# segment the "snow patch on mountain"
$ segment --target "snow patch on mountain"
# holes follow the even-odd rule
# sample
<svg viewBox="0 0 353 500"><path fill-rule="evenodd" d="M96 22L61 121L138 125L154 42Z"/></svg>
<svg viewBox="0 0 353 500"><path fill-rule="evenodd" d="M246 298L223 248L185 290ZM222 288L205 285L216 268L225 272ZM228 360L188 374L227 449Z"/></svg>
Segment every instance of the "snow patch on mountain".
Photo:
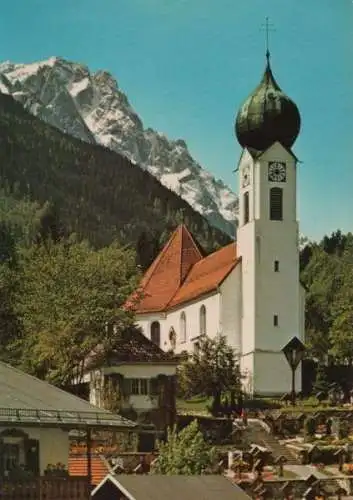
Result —
<svg viewBox="0 0 353 500"><path fill-rule="evenodd" d="M214 225L233 236L235 231L238 197L220 180L216 180L211 174L201 167L191 155L184 140L170 140L165 135L150 128L145 129L141 119L130 104L127 97L119 88L117 81L106 71L92 72L84 65L68 61L59 57L52 57L48 60L27 64L16 64L9 61L0 64L0 92L10 94L24 106L28 111L61 130L87 142L100 144L125 156L134 164L146 169L164 185L186 200L192 207L203 215Z"/></svg>

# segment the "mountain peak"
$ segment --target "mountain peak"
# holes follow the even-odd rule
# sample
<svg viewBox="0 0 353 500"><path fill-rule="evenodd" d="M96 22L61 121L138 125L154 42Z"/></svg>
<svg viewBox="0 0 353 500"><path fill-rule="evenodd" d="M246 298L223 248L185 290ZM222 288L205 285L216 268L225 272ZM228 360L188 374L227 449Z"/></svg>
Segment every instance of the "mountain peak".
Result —
<svg viewBox="0 0 353 500"><path fill-rule="evenodd" d="M84 64L74 63L56 55L45 60L26 64L18 64L7 61L0 64L0 92L11 94L15 99L21 102L28 111L54 126L86 142L101 144L127 157L130 161L153 174L163 184L183 198L196 210L206 217L210 223L233 236L235 231L235 222L238 202L237 197L223 182L217 181L210 173L203 169L191 155L185 141L180 138L171 140L164 134L150 128L144 129L142 120L130 104L126 94L119 89L118 83L112 74L105 70L91 72Z"/></svg>

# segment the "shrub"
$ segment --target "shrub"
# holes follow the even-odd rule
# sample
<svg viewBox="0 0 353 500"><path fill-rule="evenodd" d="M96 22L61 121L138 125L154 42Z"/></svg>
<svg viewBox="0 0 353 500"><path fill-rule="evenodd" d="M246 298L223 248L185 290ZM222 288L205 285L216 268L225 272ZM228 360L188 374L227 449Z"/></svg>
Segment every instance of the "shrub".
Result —
<svg viewBox="0 0 353 500"><path fill-rule="evenodd" d="M308 417L305 421L304 427L305 435L310 437L314 436L316 429L316 423L314 418L310 417Z"/></svg>

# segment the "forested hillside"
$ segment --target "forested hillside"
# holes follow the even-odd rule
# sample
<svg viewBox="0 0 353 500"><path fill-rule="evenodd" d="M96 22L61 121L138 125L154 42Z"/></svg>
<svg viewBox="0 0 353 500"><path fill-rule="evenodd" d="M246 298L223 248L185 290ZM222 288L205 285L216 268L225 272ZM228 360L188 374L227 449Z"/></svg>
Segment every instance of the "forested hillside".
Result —
<svg viewBox="0 0 353 500"><path fill-rule="evenodd" d="M179 222L184 221L203 247L208 252L229 242L229 237L209 225L205 219L174 193L163 186L149 173L133 166L127 159L103 147L87 144L64 134L29 114L9 96L0 94L0 184L8 200L12 198L36 203L41 206L49 201L51 216L64 234L76 233L79 239L88 239L95 247L101 247L117 240L123 244L132 244L138 251L143 268L150 263L152 257Z"/></svg>
<svg viewBox="0 0 353 500"><path fill-rule="evenodd" d="M329 360L330 363L347 364L352 365L353 359L353 237L352 233L344 234L338 231L329 236L325 236L320 243L309 243L301 252L301 277L308 289L306 300L306 327L307 343L310 348L310 354L321 361Z"/></svg>

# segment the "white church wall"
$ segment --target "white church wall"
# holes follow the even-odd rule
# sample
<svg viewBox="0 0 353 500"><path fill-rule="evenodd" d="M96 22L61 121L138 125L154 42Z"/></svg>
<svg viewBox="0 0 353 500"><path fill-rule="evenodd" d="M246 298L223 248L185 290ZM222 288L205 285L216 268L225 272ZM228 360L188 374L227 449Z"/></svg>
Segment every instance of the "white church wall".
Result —
<svg viewBox="0 0 353 500"><path fill-rule="evenodd" d="M255 319L256 337L256 348L260 349L279 350L294 336L299 336L301 332L300 289L298 263L299 256L293 249L296 245L296 234L295 227L290 231L288 227L282 242L278 241L279 237L278 230L269 221L261 224L257 231L259 251L258 264L256 272L256 310L257 314ZM277 259L280 271L274 272L274 264ZM278 325L273 324L277 315Z"/></svg>
<svg viewBox="0 0 353 500"><path fill-rule="evenodd" d="M255 248L255 223L253 219L255 214L254 187L253 183L255 166L252 158L247 150L244 150L239 163L239 227L237 233L237 254L242 257L241 268L242 272L241 289L242 298L241 325L242 336L241 337L242 353L247 354L254 351L255 346L255 338L254 334L255 328L255 277L254 270ZM249 222L244 225L244 193L249 192ZM250 182L248 186L243 187L241 180L243 168L249 168L250 178Z"/></svg>
<svg viewBox="0 0 353 500"><path fill-rule="evenodd" d="M297 192L296 179L296 160L289 152L282 147L280 143L276 143L263 154L255 165L255 182L254 187L256 192L255 213L255 219L269 220L269 187L280 187L283 191L283 216L282 227L284 221L297 221L296 204L296 196ZM268 161L278 161L286 163L286 182L268 182Z"/></svg>
<svg viewBox="0 0 353 500"><path fill-rule="evenodd" d="M269 395L267 396L282 394L291 392L292 377L292 373L285 357L283 353L257 352L254 359L254 369L253 386L254 394ZM296 392L301 391L301 368L299 365L296 372Z"/></svg>
<svg viewBox="0 0 353 500"><path fill-rule="evenodd" d="M242 282L241 261L227 277L221 285L220 314L220 330L222 334L226 336L228 342L237 352L241 353L241 328L242 306Z"/></svg>
<svg viewBox="0 0 353 500"><path fill-rule="evenodd" d="M306 293L305 288L300 283L299 290L299 303L300 319L299 330L300 336L298 337L304 344L305 342L305 313Z"/></svg>
<svg viewBox="0 0 353 500"><path fill-rule="evenodd" d="M165 324L164 330L168 332L173 327L176 333L176 347L175 352L179 353L185 350L189 352L193 352L195 343L200 334L200 308L205 305L206 313L206 334L211 338L216 336L220 331L220 293L216 292L210 295L199 298L199 300L187 303L168 313ZM186 318L186 341L183 340L181 331L180 318L184 311ZM169 338L166 337L167 345L161 346L166 350L170 348Z"/></svg>
<svg viewBox="0 0 353 500"><path fill-rule="evenodd" d="M192 352L197 338L200 334L200 309L204 304L206 311L206 333L211 337L220 332L220 292L215 292L210 295L206 295L197 300L186 303L166 313L158 313L138 315L135 322L140 326L145 336L151 340L151 326L154 321L160 322L160 347L167 352L172 346L170 339L170 332L173 327L176 334L176 341L175 352L179 353L185 350ZM185 313L186 321L186 341L183 341L182 336L180 320L183 312Z"/></svg>
<svg viewBox="0 0 353 500"><path fill-rule="evenodd" d="M163 349L163 339L168 335L165 331L165 325L166 313L151 313L149 314L140 314L136 316L136 323L141 329L143 333L147 338L151 340L151 327L152 323L156 321L160 323L161 346Z"/></svg>
<svg viewBox="0 0 353 500"><path fill-rule="evenodd" d="M300 322L301 318L299 291L299 260L298 237L298 224L296 218L296 170L295 159L278 142L264 153L257 165L257 199L259 219L256 223L256 300L257 305L256 328L256 349L279 350L294 336L299 336L301 328ZM269 219L270 206L269 199L269 190L273 187L280 187L283 191L283 221L273 221ZM286 182L268 183L268 161L284 161L287 167L286 174ZM278 261L279 271L274 270L275 261ZM275 315L278 319L278 326L273 325Z"/></svg>

